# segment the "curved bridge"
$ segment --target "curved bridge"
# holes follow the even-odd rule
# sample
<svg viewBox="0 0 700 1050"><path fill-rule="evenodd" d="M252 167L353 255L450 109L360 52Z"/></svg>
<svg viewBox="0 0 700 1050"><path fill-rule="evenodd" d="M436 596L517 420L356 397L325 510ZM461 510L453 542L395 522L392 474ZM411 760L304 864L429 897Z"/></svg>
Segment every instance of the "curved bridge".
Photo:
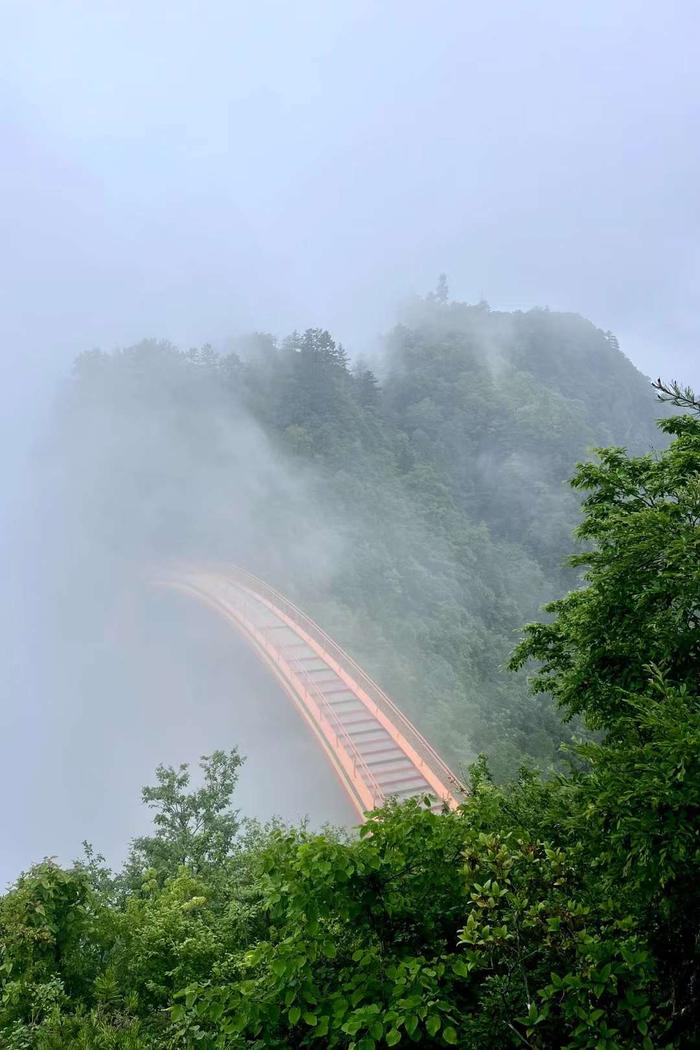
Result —
<svg viewBox="0 0 700 1050"><path fill-rule="evenodd" d="M453 809L463 788L432 747L375 682L322 629L280 593L245 570L230 568L201 570L190 568L174 569L157 581L195 597L228 620L248 641L271 670L314 733L360 816L384 803L390 797L402 798L431 796L433 809L438 810L445 804Z"/></svg>

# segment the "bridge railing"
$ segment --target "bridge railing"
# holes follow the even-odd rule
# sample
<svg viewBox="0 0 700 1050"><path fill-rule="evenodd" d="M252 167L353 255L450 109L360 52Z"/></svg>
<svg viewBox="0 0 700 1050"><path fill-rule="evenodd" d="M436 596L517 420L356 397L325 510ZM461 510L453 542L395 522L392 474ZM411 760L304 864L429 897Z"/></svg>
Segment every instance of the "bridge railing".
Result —
<svg viewBox="0 0 700 1050"><path fill-rule="evenodd" d="M341 745L353 764L353 771L355 775L360 775L371 794L374 806L380 806L384 800L384 793L362 754L319 686L314 682L306 671L295 669L294 674L301 679L307 692L313 699L318 709L319 717L327 722L336 739L336 744Z"/></svg>
<svg viewBox="0 0 700 1050"><path fill-rule="evenodd" d="M234 585L235 597L235 617L239 626L260 648L265 657L286 678L291 674L297 679L300 687L316 708L315 717L321 725L325 723L328 731L335 739L336 748L341 747L347 758L352 764L352 777L363 784L368 797L361 791L357 795L357 801L370 810L383 805L386 796L365 758L325 694L304 668L290 668L279 650L270 644L255 624L255 611L260 608L260 600L249 585L243 585L237 580ZM170 572L154 577L154 582L180 588L202 600L227 615L233 610L220 602L201 582L199 571L191 575L185 566L175 564ZM220 569L216 576L230 577L231 573L222 574Z"/></svg>
<svg viewBox="0 0 700 1050"><path fill-rule="evenodd" d="M287 667L287 672L292 674L300 683L302 688L316 706L316 716L321 723L325 722L335 739L336 746L341 746L352 764L354 777L359 776L371 796L371 808L381 806L385 800L385 794L365 758L320 686L302 666L292 669ZM282 670L287 664L281 653L269 645L255 625L255 612L261 607L257 594L262 593L256 582L256 594L249 585L240 586L240 581L236 580L236 603L246 629L264 650L272 661ZM272 604L280 608L281 604L277 598L273 601L269 596L265 595ZM289 613L284 609L280 609L290 618Z"/></svg>
<svg viewBox="0 0 700 1050"><path fill-rule="evenodd" d="M265 597L319 643L322 647L372 701L397 727L425 765L449 788L455 796L466 794L466 789L427 740L415 727L391 699L348 653L344 650L314 621L285 596L267 583L246 570L236 567L228 567L227 574L252 591Z"/></svg>

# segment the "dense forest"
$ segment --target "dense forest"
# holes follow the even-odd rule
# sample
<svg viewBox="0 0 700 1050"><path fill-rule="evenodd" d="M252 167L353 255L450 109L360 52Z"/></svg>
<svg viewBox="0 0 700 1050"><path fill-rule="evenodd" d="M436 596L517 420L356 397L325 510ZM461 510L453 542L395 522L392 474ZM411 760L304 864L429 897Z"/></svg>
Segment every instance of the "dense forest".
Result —
<svg viewBox="0 0 700 1050"><path fill-rule="evenodd" d="M456 768L462 768L486 752L496 779L512 776L523 763L555 764L560 742L570 734L546 697L529 696L523 675L508 675L504 668L520 625L576 583L576 572L565 565L579 500L566 483L575 465L597 446L622 445L635 453L663 443L654 423L657 412L651 387L621 352L614 337L577 316L539 310L512 314L448 301L444 281L433 295L407 303L373 368L354 360L328 332L313 328L280 341L260 334L238 339L229 348L182 351L157 341L116 352L83 353L64 397L49 457L55 503L50 512L80 560L67 569L93 593L97 574L117 578L111 559L147 566L169 557L238 561L288 592L367 667Z"/></svg>
<svg viewBox="0 0 700 1050"><path fill-rule="evenodd" d="M678 389L670 397L684 411L660 422L668 442L659 453L634 456L619 447L603 448L574 473L572 492L583 497L571 589L548 604L545 618L525 626L510 667L533 666L532 690L591 731L585 741L569 745L570 768L541 774L530 768L500 786L482 758L472 766L469 794L455 811L435 814L420 799L370 813L359 834L251 823L231 809L241 759L235 748L205 756L195 785L187 767L160 766L142 801L154 811L153 832L135 839L123 871L112 873L92 847L70 868L46 861L24 874L0 900L0 1039L7 1050L197 1048L204 1050L323 1047L371 1050L387 1046L601 1050L693 1050L700 1034L700 404ZM572 451L595 428L582 398L568 428L566 400L533 375L520 380L540 406L534 414L509 371L460 383L444 382L416 402L410 394L419 327L392 336L398 357L380 390L366 370L350 372L341 350L325 333L309 332L280 348L265 343L255 363L148 346L113 358L83 358L78 371L104 421L121 382L120 411L142 413L135 390L152 406L160 390L176 421L165 433L210 444L212 431L191 421L203 405L242 399L261 415L266 404L287 456L318 460L322 484L369 511L362 485L376 493L372 528L383 531L388 508L398 515L402 557L411 559L427 538L433 546L393 586L423 583L427 595L406 597L404 622L424 654L455 668L455 680L478 683L490 664L466 661L453 624L445 648L430 647L454 614L488 646L506 643L486 611L490 598L511 618L534 597L528 587L566 584L558 529L515 544L505 495L496 503L510 457L529 451L530 476L544 473L555 419ZM478 424L503 440L482 478L495 474L494 489L480 488L485 524L467 516L458 494L472 475L454 454L455 431L471 414L448 410L452 397L482 404L490 406ZM501 726L512 744L526 708L503 693L503 708L489 721L487 704L444 702L455 721L481 710L485 735ZM537 324L580 328L601 358L632 380L635 375L606 339L576 319L536 317ZM400 555L394 551L362 609L386 616L393 598L385 592ZM448 616L430 589L432 569L472 581L460 605L451 590L443 599ZM627 419L629 391L620 382L605 425L634 437ZM468 357L464 332L436 345L434 330L428 344L439 359ZM557 467L537 481L565 520L577 504L557 497ZM370 557L354 513L356 571ZM144 454L141 492L153 490L152 461ZM314 409L294 407L312 388ZM510 403L507 424L490 414ZM284 390L273 410L270 399L278 382ZM195 374L201 376L202 394L191 394Z"/></svg>

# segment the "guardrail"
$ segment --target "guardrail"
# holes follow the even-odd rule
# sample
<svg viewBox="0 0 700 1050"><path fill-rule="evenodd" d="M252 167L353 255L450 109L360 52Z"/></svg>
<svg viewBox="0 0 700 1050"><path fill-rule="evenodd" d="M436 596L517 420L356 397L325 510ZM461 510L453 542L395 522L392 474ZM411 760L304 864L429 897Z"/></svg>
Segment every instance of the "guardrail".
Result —
<svg viewBox="0 0 700 1050"><path fill-rule="evenodd" d="M432 773L458 794L466 794L466 789L424 736L420 733L394 702L348 653L344 650L313 620L283 594L253 574L241 568L228 566L223 570L223 574L245 588L266 598L283 612L309 635L314 638L382 712L399 728L402 734Z"/></svg>
<svg viewBox="0 0 700 1050"><path fill-rule="evenodd" d="M313 700L318 710L319 720L325 720L335 738L337 746L342 746L352 763L354 776L360 775L372 797L373 805L378 806L384 802L385 795L366 761L327 698L318 685L304 668L292 668L279 652L271 652L262 635L255 625L253 612L255 608L255 597L248 598L248 587L241 590L237 588L243 608L241 616L247 630L253 637L268 653L268 658L274 660L288 679L291 675L301 682L302 687ZM259 581L261 588L264 581ZM272 588L267 589L273 593Z"/></svg>
<svg viewBox="0 0 700 1050"><path fill-rule="evenodd" d="M307 672L302 670L292 669L292 674L301 679L308 694L312 696L319 711L319 717L326 720L336 739L336 744L341 745L353 763L353 771L355 775L360 774L373 798L373 802L375 806L381 805L385 797L381 787L367 764L366 760L359 750L327 698L316 683L311 680Z"/></svg>

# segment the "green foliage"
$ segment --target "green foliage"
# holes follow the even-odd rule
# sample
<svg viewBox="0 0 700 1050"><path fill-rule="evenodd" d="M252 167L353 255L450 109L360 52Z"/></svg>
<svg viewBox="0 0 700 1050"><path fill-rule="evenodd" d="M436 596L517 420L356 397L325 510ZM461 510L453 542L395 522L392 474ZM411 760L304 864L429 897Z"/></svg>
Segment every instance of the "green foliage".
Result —
<svg viewBox="0 0 700 1050"><path fill-rule="evenodd" d="M231 798L238 779L238 770L243 761L235 748L228 752L216 751L210 756L203 756L200 762L203 784L196 790L188 792L190 774L188 764L182 764L178 768L159 766L156 771L157 785L143 788L142 795L143 802L156 811L154 818L155 834L134 839L128 865L132 878L149 869L163 878L181 866L187 866L196 873L219 868L230 855L239 825L237 813L230 809Z"/></svg>
<svg viewBox="0 0 700 1050"><path fill-rule="evenodd" d="M119 901L96 909L88 927L77 897L65 909L83 932L45 970L27 969L22 986L3 974L3 1035L11 1046L180 1047L375 1047L409 1045L494 1050L509 1046L596 1048L693 1046L692 1022L673 1036L675 1000L636 889L619 881L614 865L623 862L614 839L607 845L610 859L599 856L597 820L591 820L589 774L543 781L530 772L508 787L494 786L483 763L474 772L471 794L457 812L436 815L416 801L372 813L357 838L278 827L256 832L244 853L217 872L200 879L183 867L161 886L148 878ZM22 902L38 889L24 878L3 900L3 936L11 931ZM594 778L605 779L608 764L593 759ZM629 792L629 776L623 768L615 773ZM66 975L79 964L80 986ZM19 969L25 957L14 950L11 963ZM614 805L604 794L600 807ZM666 884L663 895L679 891Z"/></svg>
<svg viewBox="0 0 700 1050"><path fill-rule="evenodd" d="M80 949L90 921L87 881L81 872L64 871L51 861L46 861L20 877L12 893L1 899L0 906L0 943L2 950L0 969L3 976L0 1004L0 1018L3 1024L19 1021L35 1021L45 1016L72 994L79 998L84 990L85 964Z"/></svg>
<svg viewBox="0 0 700 1050"><path fill-rule="evenodd" d="M620 901L622 907L635 916L636 928L643 930L671 1004L678 1030L700 1024L697 988L700 977L700 845L700 696L697 656L695 661L695 691L671 685L654 669L643 695L630 696L620 706L624 709L615 723L615 734L602 743L589 743L579 748L579 754L590 763L590 774L582 784L580 800L590 847L591 874L602 890Z"/></svg>
<svg viewBox="0 0 700 1050"><path fill-rule="evenodd" d="M700 1013L697 990L700 979L700 847L697 836L700 804L700 418L688 415L662 421L661 428L675 438L666 451L655 457L630 458L619 449L600 450L599 463L581 465L572 484L589 492L584 502L585 517L577 532L592 545L590 551L574 560L587 566L586 586L547 607L554 618L550 623L529 624L512 660L515 668L531 657L540 663L533 680L534 689L549 689L567 714L581 714L590 726L606 731L605 738L577 747L578 757L588 763L589 773L581 782L578 800L591 870L600 892L616 902L622 914L633 915L631 928L643 932L667 992L676 1031L696 1030ZM695 406L692 392L677 389L675 402Z"/></svg>
<svg viewBox="0 0 700 1050"><path fill-rule="evenodd" d="M458 821L444 821L415 802L402 807L390 807L368 820L360 839L350 844L288 831L274 837L263 854L261 887L267 926L266 936L240 958L239 982L227 988L198 987L188 989L191 1007L200 1023L210 1028L215 1045L226 1045L217 1032L234 1032L260 1046L313 1045L371 1047L410 1036L428 1046L440 1028L449 1027L453 1016L449 989L455 978L442 956L452 947L460 914L459 891L455 897L455 865L459 863L461 838Z"/></svg>
<svg viewBox="0 0 700 1050"><path fill-rule="evenodd" d="M662 429L676 438L662 455L630 458L619 448L599 450L599 462L581 465L572 481L575 488L589 492L583 503L585 516L577 534L594 548L572 560L588 567L585 576L588 585L547 606L554 618L551 623L529 625L511 663L515 669L532 657L541 665L534 679L534 689L551 692L567 714L584 713L590 726L616 733L620 719L627 728L625 697L645 691L650 663L660 667L668 684L697 690L700 622L700 420L686 415L661 422Z"/></svg>

